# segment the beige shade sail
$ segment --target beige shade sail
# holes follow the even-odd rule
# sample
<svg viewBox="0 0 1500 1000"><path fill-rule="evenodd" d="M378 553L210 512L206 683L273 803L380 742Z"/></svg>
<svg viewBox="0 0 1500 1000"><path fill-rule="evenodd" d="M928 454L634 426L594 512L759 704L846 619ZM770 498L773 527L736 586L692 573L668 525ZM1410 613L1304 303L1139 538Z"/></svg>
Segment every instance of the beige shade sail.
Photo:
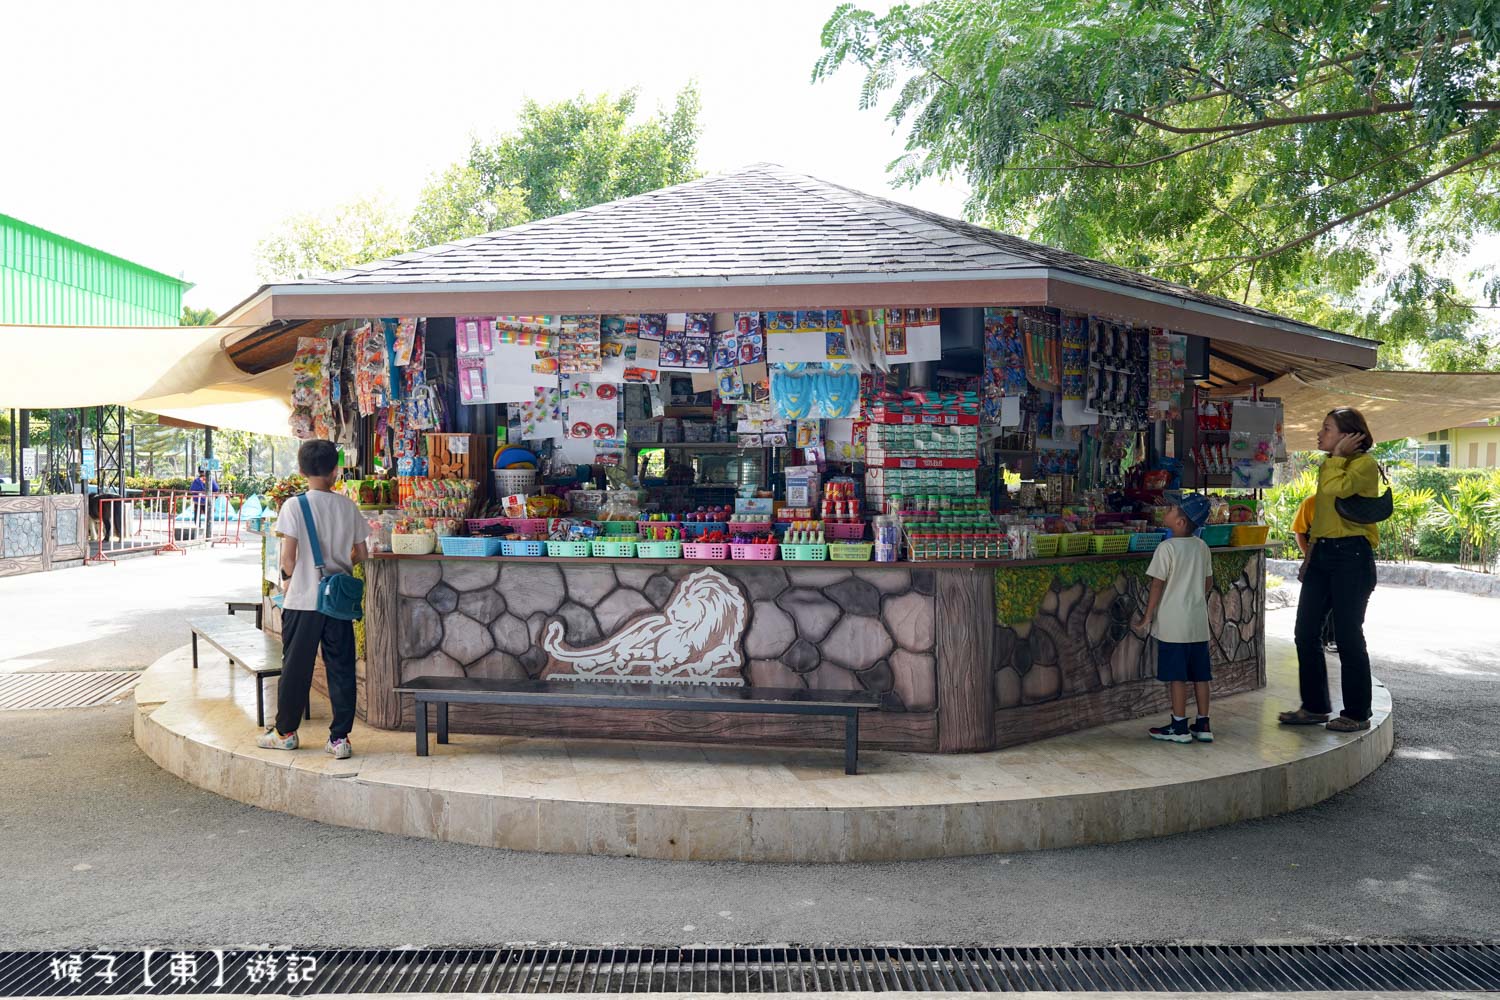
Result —
<svg viewBox="0 0 1500 1000"><path fill-rule="evenodd" d="M1457 373L1401 371L1355 371L1320 380L1306 380L1294 372L1264 385L1263 396L1282 399L1287 448L1292 451L1316 450L1316 435L1327 412L1339 406L1353 407L1363 413L1377 441L1399 440L1500 415L1500 372Z"/></svg>
<svg viewBox="0 0 1500 1000"><path fill-rule="evenodd" d="M0 402L9 407L32 409L62 408L117 404L207 425L286 436L291 377L289 367L257 375L244 372L235 365L221 345L225 338L250 328L233 326L197 327L87 327L0 325L0 355L8 362L0 368Z"/></svg>

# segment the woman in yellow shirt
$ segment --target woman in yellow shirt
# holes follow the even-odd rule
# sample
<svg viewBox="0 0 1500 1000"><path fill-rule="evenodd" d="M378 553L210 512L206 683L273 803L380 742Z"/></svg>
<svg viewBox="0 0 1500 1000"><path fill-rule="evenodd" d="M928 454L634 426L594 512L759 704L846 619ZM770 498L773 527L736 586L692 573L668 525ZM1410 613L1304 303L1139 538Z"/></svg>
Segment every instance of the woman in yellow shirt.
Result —
<svg viewBox="0 0 1500 1000"><path fill-rule="evenodd" d="M1367 452L1374 442L1364 417L1356 409L1340 407L1327 414L1318 436L1318 447L1329 454L1320 467L1310 526L1311 547L1298 574L1302 584L1294 636L1298 655L1301 707L1280 715L1280 722L1291 725L1326 724L1332 731L1353 732L1369 729L1371 710L1371 673L1363 626L1366 609L1376 581L1374 550L1378 535L1375 525L1348 521L1339 514L1335 500L1352 496L1378 496L1381 490L1381 471ZM1344 709L1330 721L1332 709L1321 635L1324 618L1331 613L1340 657Z"/></svg>

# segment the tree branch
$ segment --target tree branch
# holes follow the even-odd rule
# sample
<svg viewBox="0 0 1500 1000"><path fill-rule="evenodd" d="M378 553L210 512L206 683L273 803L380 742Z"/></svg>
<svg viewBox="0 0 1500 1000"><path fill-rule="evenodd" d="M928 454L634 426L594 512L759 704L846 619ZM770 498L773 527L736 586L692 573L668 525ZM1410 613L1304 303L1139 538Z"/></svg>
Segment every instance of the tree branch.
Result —
<svg viewBox="0 0 1500 1000"><path fill-rule="evenodd" d="M1085 102L1074 102L1073 106L1100 111L1140 123L1159 130L1181 135L1219 134L1228 132L1246 134L1265 129L1404 113L1412 111L1416 105L1412 102L1399 102L1379 104L1364 108L1265 119L1249 122L1239 122L1220 125L1184 127L1175 125L1132 112L1115 109L1101 108ZM1459 109L1484 112L1500 110L1500 101L1468 101L1459 103Z"/></svg>
<svg viewBox="0 0 1500 1000"><path fill-rule="evenodd" d="M1466 167L1500 151L1500 143L1495 143L1481 151L1363 207L1329 222L1293 240L1284 243L1251 257L1229 256L1201 260L1187 263L1197 264L1228 260L1234 260L1234 264L1209 277L1204 284L1208 288L1238 267L1247 264L1253 264L1307 243L1339 227L1380 209L1392 203L1417 192ZM1164 265L1160 266L1186 266L1181 262L1175 265Z"/></svg>

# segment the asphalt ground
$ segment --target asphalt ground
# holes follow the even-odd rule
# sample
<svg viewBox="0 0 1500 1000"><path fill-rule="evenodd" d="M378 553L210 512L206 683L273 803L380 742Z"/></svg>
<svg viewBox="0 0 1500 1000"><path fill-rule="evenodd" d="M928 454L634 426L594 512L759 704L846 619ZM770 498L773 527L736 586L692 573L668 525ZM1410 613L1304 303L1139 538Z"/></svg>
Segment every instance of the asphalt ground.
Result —
<svg viewBox="0 0 1500 1000"><path fill-rule="evenodd" d="M0 949L155 946L382 946L486 944L541 941L585 943L965 943L1042 944L1188 941L1489 940L1500 938L1500 788L1500 601L1387 586L1374 596L1368 632L1376 671L1394 693L1397 751L1385 765L1359 785L1312 809L1200 833L1092 848L906 863L817 866L689 863L512 853L337 828L260 810L203 792L158 769L131 741L129 702L106 708L0 714ZM1289 640L1293 611L1268 615L1272 639ZM149 638L171 649L173 633Z"/></svg>

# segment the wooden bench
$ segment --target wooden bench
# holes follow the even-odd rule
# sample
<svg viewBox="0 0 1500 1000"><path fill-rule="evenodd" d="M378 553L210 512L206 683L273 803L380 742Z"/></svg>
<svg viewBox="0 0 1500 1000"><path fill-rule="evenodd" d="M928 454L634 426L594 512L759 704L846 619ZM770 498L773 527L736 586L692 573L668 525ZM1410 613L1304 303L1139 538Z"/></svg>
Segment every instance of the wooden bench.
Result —
<svg viewBox="0 0 1500 1000"><path fill-rule="evenodd" d="M193 669L199 666L199 638L226 656L232 665L236 665L255 676L257 685L257 724L264 728L264 680L269 677L278 677L282 672L282 644L280 640L247 623L230 616L193 619L189 621L192 637ZM311 718L309 705L307 719Z"/></svg>
<svg viewBox="0 0 1500 1000"><path fill-rule="evenodd" d="M263 626L263 606L262 602L226 601L226 614L233 616L240 611L253 611L255 615L255 627L260 630Z"/></svg>
<svg viewBox="0 0 1500 1000"><path fill-rule="evenodd" d="M843 717L845 721L845 773L857 774L859 712L879 709L879 696L865 691L818 691L796 688L742 687L704 685L585 682L423 676L410 679L393 690L413 697L417 756L428 756L428 704L437 704L437 743L449 743L448 710L449 703L705 712L724 712Z"/></svg>

